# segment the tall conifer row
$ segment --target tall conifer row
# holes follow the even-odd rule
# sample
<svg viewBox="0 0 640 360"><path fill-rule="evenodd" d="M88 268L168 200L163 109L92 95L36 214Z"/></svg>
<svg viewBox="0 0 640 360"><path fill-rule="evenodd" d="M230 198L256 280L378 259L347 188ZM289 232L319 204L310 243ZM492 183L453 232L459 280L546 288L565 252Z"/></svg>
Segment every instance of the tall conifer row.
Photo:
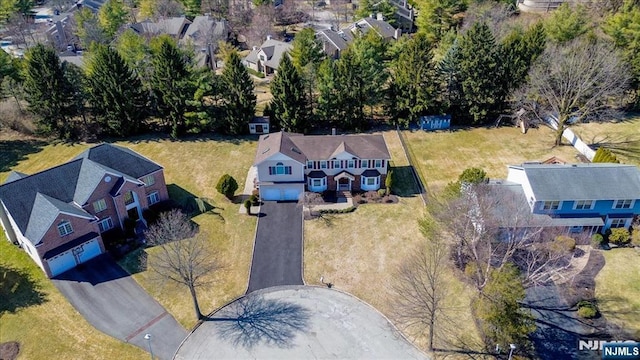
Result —
<svg viewBox="0 0 640 360"><path fill-rule="evenodd" d="M230 134L240 134L248 132L248 125L255 115L256 97L254 90L254 84L248 73L247 69L243 66L237 53L233 52L228 55L221 79L224 125L222 130Z"/></svg>
<svg viewBox="0 0 640 360"><path fill-rule="evenodd" d="M285 55L280 62L277 73L274 78L271 84L271 90L273 97L270 107L273 115L272 120L278 123L283 130L288 131L304 133L309 127L308 121L310 113L303 80L299 72L292 62L288 55Z"/></svg>

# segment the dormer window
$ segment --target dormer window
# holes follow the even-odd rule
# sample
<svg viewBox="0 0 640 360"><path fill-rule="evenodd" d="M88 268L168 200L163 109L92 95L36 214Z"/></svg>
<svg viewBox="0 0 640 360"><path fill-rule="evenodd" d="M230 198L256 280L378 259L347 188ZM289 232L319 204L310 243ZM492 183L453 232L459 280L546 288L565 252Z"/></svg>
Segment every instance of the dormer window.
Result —
<svg viewBox="0 0 640 360"><path fill-rule="evenodd" d="M282 162L278 162L275 166L270 166L269 169L269 174L272 175L291 175L292 171L292 170L291 166L285 166Z"/></svg>
<svg viewBox="0 0 640 360"><path fill-rule="evenodd" d="M69 221L63 221L57 226L60 236L62 237L70 234L73 233L73 229Z"/></svg>
<svg viewBox="0 0 640 360"><path fill-rule="evenodd" d="M560 206L560 201L544 201L542 209L545 210L558 210Z"/></svg>
<svg viewBox="0 0 640 360"><path fill-rule="evenodd" d="M134 201L134 197L132 191L129 191L124 194L124 199L125 205L128 205L133 203Z"/></svg>
<svg viewBox="0 0 640 360"><path fill-rule="evenodd" d="M593 208L593 201L591 200L580 200L575 202L575 209L580 210L589 210Z"/></svg>

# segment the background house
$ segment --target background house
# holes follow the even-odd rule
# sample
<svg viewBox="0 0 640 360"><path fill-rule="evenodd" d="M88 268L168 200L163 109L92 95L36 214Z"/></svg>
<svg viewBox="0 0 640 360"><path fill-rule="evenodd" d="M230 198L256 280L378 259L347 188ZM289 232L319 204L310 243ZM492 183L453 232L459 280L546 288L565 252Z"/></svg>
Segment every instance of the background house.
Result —
<svg viewBox="0 0 640 360"><path fill-rule="evenodd" d="M275 73L284 54L292 49L292 45L288 43L275 40L270 37L272 36L267 36L267 40L259 47L254 47L253 49L243 61L244 65L255 71L260 72L267 76Z"/></svg>
<svg viewBox="0 0 640 360"><path fill-rule="evenodd" d="M117 229L124 230L127 218L134 224L147 225L142 212L150 206L168 198L163 171L161 166L126 148L108 144L102 144L89 149L70 162L30 175L12 172L4 184L0 185L0 221L9 241L21 246L50 278L104 253L105 249L102 234Z"/></svg>
<svg viewBox="0 0 640 360"><path fill-rule="evenodd" d="M527 206L533 214L552 219L549 225L565 227L574 232L585 231L603 231L611 227L629 227L635 216L640 215L640 169L631 165L596 163L584 164L526 164L509 167L507 181L493 182L493 184L521 194L522 206Z"/></svg>
<svg viewBox="0 0 640 360"><path fill-rule="evenodd" d="M259 142L254 165L257 167L257 182L262 200L297 200L305 190L314 192L333 191L369 191L383 188L390 159L390 155L383 137L379 135L328 135L304 136L300 134L279 132L261 136Z"/></svg>

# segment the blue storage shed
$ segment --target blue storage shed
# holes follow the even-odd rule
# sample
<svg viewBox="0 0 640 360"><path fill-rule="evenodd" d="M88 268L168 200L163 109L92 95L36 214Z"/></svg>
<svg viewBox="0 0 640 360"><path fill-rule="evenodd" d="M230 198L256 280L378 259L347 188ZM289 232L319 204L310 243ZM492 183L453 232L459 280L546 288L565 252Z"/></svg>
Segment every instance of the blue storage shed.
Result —
<svg viewBox="0 0 640 360"><path fill-rule="evenodd" d="M428 116L421 116L419 121L420 129L427 131L432 130L448 129L450 127L451 119L451 115L432 115Z"/></svg>

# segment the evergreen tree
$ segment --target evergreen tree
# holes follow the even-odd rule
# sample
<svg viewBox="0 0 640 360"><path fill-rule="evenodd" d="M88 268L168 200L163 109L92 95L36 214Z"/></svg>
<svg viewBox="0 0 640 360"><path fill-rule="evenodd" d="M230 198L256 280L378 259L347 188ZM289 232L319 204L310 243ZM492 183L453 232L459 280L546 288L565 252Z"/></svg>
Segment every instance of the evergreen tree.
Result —
<svg viewBox="0 0 640 360"><path fill-rule="evenodd" d="M351 45L349 51L354 55L354 65L357 70L356 74L360 79L361 85L358 90L362 93L358 97L363 99L363 104L370 107L371 116L373 116L373 107L383 101L385 85L387 81L388 75L387 69L385 64L387 53L388 43L379 36L370 30L363 36L358 37Z"/></svg>
<svg viewBox="0 0 640 360"><path fill-rule="evenodd" d="M287 131L304 133L309 128L309 108L305 94L305 86L298 70L293 64L288 55L285 55L280 62L277 73L270 85L273 98L270 105L270 109L273 114L272 121L279 123L281 129Z"/></svg>
<svg viewBox="0 0 640 360"><path fill-rule="evenodd" d="M437 76L439 80L440 106L446 109L456 118L460 116L462 112L461 108L462 104L462 82L460 66L461 60L459 41L457 37L442 59L438 64L437 69Z"/></svg>
<svg viewBox="0 0 640 360"><path fill-rule="evenodd" d="M317 117L325 122L326 126L333 126L337 125L339 118L338 111L340 106L335 95L338 90L338 82L336 70L336 62L329 59L327 59L322 62L318 68L317 77L317 90L318 94L317 107Z"/></svg>
<svg viewBox="0 0 640 360"><path fill-rule="evenodd" d="M236 52L230 52L221 76L222 98L222 104L225 122L223 131L232 134L241 134L248 131L248 125L255 115L256 97L254 91L254 84L249 75L247 70L241 63L240 58Z"/></svg>
<svg viewBox="0 0 640 360"><path fill-rule="evenodd" d="M428 110L435 111L436 89L434 68L432 58L432 45L424 34L418 34L407 42L391 65L392 80L389 86L389 92L387 108L394 124L406 126L417 121L420 115L424 115Z"/></svg>
<svg viewBox="0 0 640 360"><path fill-rule="evenodd" d="M481 124L491 119L503 105L503 101L505 97L505 90L502 83L504 74L500 50L491 31L486 23L475 23L463 36L459 44L460 58L460 77L462 88L462 103L463 109L473 124Z"/></svg>
<svg viewBox="0 0 640 360"><path fill-rule="evenodd" d="M347 130L351 130L362 131L365 126L365 119L364 108L366 104L366 98L368 86L365 82L365 77L362 76L360 64L354 52L350 50L345 52L341 58L336 63L336 75L337 83L336 90L334 94L338 108L336 110L340 120L339 126Z"/></svg>
<svg viewBox="0 0 640 360"><path fill-rule="evenodd" d="M535 61L544 51L546 43L546 37L543 25L539 22L534 25L524 33L520 28L513 31L502 41L503 58L505 81L508 90L516 89L524 83L527 75L531 66Z"/></svg>
<svg viewBox="0 0 640 360"><path fill-rule="evenodd" d="M157 109L161 117L165 119L171 130L171 137L176 138L184 134L186 130L186 121L185 114L188 110L189 106L188 101L193 99L195 89L190 61L187 55L178 49L174 41L167 36L162 36L157 41L153 48L154 53L152 61L153 67L153 74L151 80L152 87L156 102Z"/></svg>
<svg viewBox="0 0 640 360"><path fill-rule="evenodd" d="M416 20L416 24L418 28L418 32L424 33L431 42L436 43L451 29L454 29L461 25L463 17L458 15L466 10L468 1L464 0L415 0L415 6L418 10L418 14Z"/></svg>
<svg viewBox="0 0 640 360"><path fill-rule="evenodd" d="M87 71L89 98L94 115L102 126L112 134L120 136L128 136L141 130L147 103L147 97L140 80L135 72L131 70L123 59L116 51L105 45L100 45L95 48L87 65Z"/></svg>
<svg viewBox="0 0 640 360"><path fill-rule="evenodd" d="M564 3L558 7L546 21L545 24L546 32L550 40L557 43L565 43L575 39L588 32L591 26L587 9L582 5L573 6L568 3Z"/></svg>
<svg viewBox="0 0 640 360"><path fill-rule="evenodd" d="M364 18L368 17L372 15L377 16L378 13L383 14L382 15L386 22L394 26L396 25L396 7L387 0L360 0L358 6L358 10L356 14L359 18Z"/></svg>
<svg viewBox="0 0 640 360"><path fill-rule="evenodd" d="M310 28L306 28L296 34L292 44L292 48L290 55L293 65L297 68L304 83L307 101L310 111L309 115L313 116L312 112L315 108L314 104L316 95L314 91L316 86L318 69L320 65L326 56L322 48L322 44L316 39L314 30Z"/></svg>
<svg viewBox="0 0 640 360"><path fill-rule="evenodd" d="M40 133L48 135L53 134L67 140L73 136L71 118L77 114L77 108L74 100L75 88L68 80L63 67L54 49L42 44L39 44L28 50L25 56L24 89L26 94L26 99L29 103L29 110L37 116L36 124Z"/></svg>
<svg viewBox="0 0 640 360"><path fill-rule="evenodd" d="M487 342L487 348L493 348L497 343L504 349L508 349L510 344L519 344L521 348L526 348L530 344L528 336L536 328L533 316L530 311L522 309L520 304L525 299L525 290L519 277L518 269L513 264L508 264L501 269L494 269L490 274L489 280L477 299L473 303L475 311L480 321L480 328Z"/></svg>
<svg viewBox="0 0 640 360"><path fill-rule="evenodd" d="M593 163L620 163L615 154L609 149L601 147L599 147L596 152L593 159L592 160Z"/></svg>
<svg viewBox="0 0 640 360"><path fill-rule="evenodd" d="M74 16L77 25L75 34L79 39L84 48L90 48L93 43L103 44L107 44L109 40L107 35L100 22L97 15L88 8L85 7L77 11Z"/></svg>

